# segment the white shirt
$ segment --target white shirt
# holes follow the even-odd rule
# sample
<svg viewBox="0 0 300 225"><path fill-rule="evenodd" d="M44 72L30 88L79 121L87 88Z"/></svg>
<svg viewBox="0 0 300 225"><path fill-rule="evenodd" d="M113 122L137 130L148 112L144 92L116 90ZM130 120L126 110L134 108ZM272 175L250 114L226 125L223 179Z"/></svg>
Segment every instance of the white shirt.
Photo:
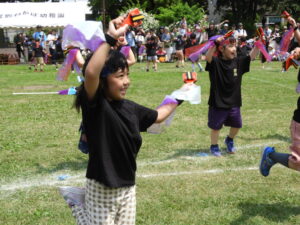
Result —
<svg viewBox="0 0 300 225"><path fill-rule="evenodd" d="M55 34L57 35L49 34L48 33L47 40L49 44L49 48L55 49L55 46L54 41L56 41L58 36L59 35Z"/></svg>
<svg viewBox="0 0 300 225"><path fill-rule="evenodd" d="M237 31L237 36L240 37L242 36L247 37L247 33L245 29L239 29L235 30Z"/></svg>

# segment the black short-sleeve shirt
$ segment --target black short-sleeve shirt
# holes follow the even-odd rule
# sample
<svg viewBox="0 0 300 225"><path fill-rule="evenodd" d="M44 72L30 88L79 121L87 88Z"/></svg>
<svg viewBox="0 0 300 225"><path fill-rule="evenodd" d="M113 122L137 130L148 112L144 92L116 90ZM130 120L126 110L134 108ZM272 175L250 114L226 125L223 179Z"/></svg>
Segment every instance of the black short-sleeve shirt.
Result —
<svg viewBox="0 0 300 225"><path fill-rule="evenodd" d="M294 112L293 119L294 120L298 123L300 123L300 98L299 96L297 103L297 108ZM298 81L300 84L300 69L298 72Z"/></svg>
<svg viewBox="0 0 300 225"><path fill-rule="evenodd" d="M241 95L241 91L242 75L249 71L250 63L250 56L240 56L242 57L237 57L231 60L224 60L219 57L213 57L211 63L207 63L206 70L209 71L210 83L210 94L208 104L211 106L221 108L225 108L240 107L242 104Z"/></svg>
<svg viewBox="0 0 300 225"><path fill-rule="evenodd" d="M135 184L136 160L137 155L142 143L140 132L144 131L156 121L157 117L157 111L147 108L128 100L114 101L108 101L100 91L92 102L88 102L85 90L83 90L80 98L83 103L81 107L82 111L83 123L85 126L89 150L89 157L86 178L93 179L109 187L120 187L131 186Z"/></svg>

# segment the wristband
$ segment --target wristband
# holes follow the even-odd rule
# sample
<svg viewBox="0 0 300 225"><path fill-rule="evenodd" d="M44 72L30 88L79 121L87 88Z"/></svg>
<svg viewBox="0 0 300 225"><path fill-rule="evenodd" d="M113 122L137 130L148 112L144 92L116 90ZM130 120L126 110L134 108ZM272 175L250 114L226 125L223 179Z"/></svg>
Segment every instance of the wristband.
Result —
<svg viewBox="0 0 300 225"><path fill-rule="evenodd" d="M298 30L298 26L297 25L294 29L294 31Z"/></svg>
<svg viewBox="0 0 300 225"><path fill-rule="evenodd" d="M178 106L182 104L184 101L185 100L175 99L177 101L178 105Z"/></svg>
<svg viewBox="0 0 300 225"><path fill-rule="evenodd" d="M115 46L117 42L117 40L110 36L111 35L105 34L105 38L107 43L111 46Z"/></svg>

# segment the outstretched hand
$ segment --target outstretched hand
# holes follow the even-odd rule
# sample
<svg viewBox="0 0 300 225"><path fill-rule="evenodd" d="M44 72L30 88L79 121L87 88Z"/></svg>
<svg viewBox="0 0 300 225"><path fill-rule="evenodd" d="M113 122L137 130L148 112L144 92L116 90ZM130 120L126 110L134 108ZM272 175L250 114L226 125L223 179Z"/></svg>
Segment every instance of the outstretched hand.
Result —
<svg viewBox="0 0 300 225"><path fill-rule="evenodd" d="M294 20L291 16L287 18L287 21L295 28L297 25L296 20L295 22L295 18Z"/></svg>
<svg viewBox="0 0 300 225"><path fill-rule="evenodd" d="M128 29L129 26L127 24L123 26L120 27L120 24L122 24L126 16L126 15L124 16L120 16L115 19L114 19L109 22L109 27L107 33L109 35L115 39L118 39L118 37L123 35Z"/></svg>
<svg viewBox="0 0 300 225"><path fill-rule="evenodd" d="M294 49L291 53L294 57L295 59L299 59L300 57L300 47L298 47Z"/></svg>
<svg viewBox="0 0 300 225"><path fill-rule="evenodd" d="M226 39L222 36L220 37L219 37L214 41L218 44L222 43L222 42Z"/></svg>

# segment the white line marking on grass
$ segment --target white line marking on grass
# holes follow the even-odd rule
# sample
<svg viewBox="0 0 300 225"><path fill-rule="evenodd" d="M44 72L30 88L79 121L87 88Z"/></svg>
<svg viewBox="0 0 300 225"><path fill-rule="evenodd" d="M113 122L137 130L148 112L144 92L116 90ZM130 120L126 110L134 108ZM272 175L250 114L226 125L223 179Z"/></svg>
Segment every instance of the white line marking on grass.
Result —
<svg viewBox="0 0 300 225"><path fill-rule="evenodd" d="M256 78L252 76L248 76L247 78L261 82L271 84L277 86L282 87L286 89L295 90L295 87L292 87L285 85L279 83L266 80Z"/></svg>
<svg viewBox="0 0 300 225"><path fill-rule="evenodd" d="M202 174L212 174L223 173L229 171L236 171L253 170L258 170L258 167L250 167L248 168L242 168L224 169L226 170L220 169L208 170L192 171L188 171L174 172L166 173L148 174L142 174L138 175L138 177L145 178L157 177L166 176L172 176L185 175Z"/></svg>
<svg viewBox="0 0 300 225"><path fill-rule="evenodd" d="M58 180L52 176L49 176L38 179L19 182L3 185L0 186L0 191L14 191L21 190L34 187L47 186L62 186L71 185L75 183L82 183L81 187L82 186L84 186L86 180L84 176L84 173L76 175L75 175L65 180L61 181ZM229 171L237 171L254 170L258 170L258 168L256 167L250 167L248 168L242 168L224 169L226 170L220 169L207 170L191 171L172 172L166 173L144 174L137 174L137 177L144 178L149 178L167 176L189 175L198 174L214 174L223 173Z"/></svg>
<svg viewBox="0 0 300 225"><path fill-rule="evenodd" d="M58 180L57 176L52 176L54 175L40 177L39 179L29 179L26 181L21 180L14 183L3 185L0 186L0 191L12 191L20 189L24 189L33 187L44 186L54 186L58 185L59 186L63 186L71 182L74 183L78 181L79 182L84 182L84 173L81 174L73 175L68 178L65 180Z"/></svg>
<svg viewBox="0 0 300 225"><path fill-rule="evenodd" d="M64 171L59 173L41 177L34 179L20 180L9 184L5 184L0 186L0 191L11 191L22 190L28 188L43 186L60 186L71 185L77 183L82 183L82 187L85 183L84 171L78 174L72 174L70 173L69 177L64 180L58 180L58 176L62 173L66 173L69 171ZM137 177L148 178L166 176L191 175L196 174L206 174L213 173L211 174L223 173L227 171L234 171L253 170L257 170L257 167L250 167L248 168L243 168L221 169L206 170L190 171L183 171L163 173L147 174L137 174ZM178 158L169 160L153 162L145 162L140 164L144 166L147 165L151 165L169 163L183 159L188 159L192 160L199 159L207 159L210 157L200 157L185 156ZM273 142L265 143L253 145L248 145L237 147L238 150L253 148L257 148L266 146L270 145L272 146L276 144L285 143L282 141L277 141Z"/></svg>
<svg viewBox="0 0 300 225"><path fill-rule="evenodd" d="M151 162L139 162L137 163L139 167L141 166L158 165L170 163L175 162L181 160L207 160L211 157L216 157L209 154L205 157L197 156L196 154L192 154L187 156L188 155L179 156L178 158L172 159L162 160ZM265 143L250 145L236 146L237 151L246 149L257 148L257 150L261 150L261 148L268 146L273 146L277 144L284 143L283 141L276 141L272 142ZM208 149L207 151L209 151Z"/></svg>
<svg viewBox="0 0 300 225"><path fill-rule="evenodd" d="M236 146L237 150L240 150L252 148L260 148L268 146L272 146L280 143L284 143L284 141L273 141L275 142L264 143L252 145L248 145L240 146L241 147L237 146L237 148ZM257 149L260 150L262 149Z"/></svg>
<svg viewBox="0 0 300 225"><path fill-rule="evenodd" d="M37 95L52 94L58 94L58 92L25 92L23 93L11 93L14 95Z"/></svg>

